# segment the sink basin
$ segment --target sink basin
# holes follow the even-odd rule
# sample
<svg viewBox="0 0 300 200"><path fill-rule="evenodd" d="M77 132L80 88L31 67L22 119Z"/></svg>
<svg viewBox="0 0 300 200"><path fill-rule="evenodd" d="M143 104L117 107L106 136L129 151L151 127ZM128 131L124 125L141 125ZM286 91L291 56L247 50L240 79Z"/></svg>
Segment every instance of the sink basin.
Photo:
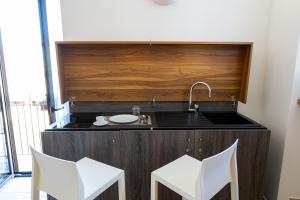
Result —
<svg viewBox="0 0 300 200"><path fill-rule="evenodd" d="M218 125L248 125L255 124L241 115L235 112L205 112L203 113L202 113L204 117L208 119L211 123Z"/></svg>
<svg viewBox="0 0 300 200"><path fill-rule="evenodd" d="M156 122L159 128L160 127L177 127L175 128L181 127L185 127L185 128L209 126L210 122L200 113L188 112L182 112L178 111L180 112L156 112L155 115Z"/></svg>

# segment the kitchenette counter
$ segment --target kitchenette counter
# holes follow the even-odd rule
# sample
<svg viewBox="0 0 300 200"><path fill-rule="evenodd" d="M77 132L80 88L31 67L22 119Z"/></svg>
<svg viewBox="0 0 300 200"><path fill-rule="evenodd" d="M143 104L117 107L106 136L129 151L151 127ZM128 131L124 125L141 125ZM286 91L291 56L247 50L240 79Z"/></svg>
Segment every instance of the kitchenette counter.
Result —
<svg viewBox="0 0 300 200"><path fill-rule="evenodd" d="M118 130L158 130L171 129L175 130L200 129L266 129L265 127L243 115L239 113L235 112L195 112L177 111L175 112L163 112L143 113L141 114L150 116L151 124L143 124L139 123L131 124L117 124L101 126L101 127L93 125L97 115L98 116L111 116L120 113L73 113L66 116L63 120L59 121L46 130L47 131L53 130L60 131L83 131Z"/></svg>

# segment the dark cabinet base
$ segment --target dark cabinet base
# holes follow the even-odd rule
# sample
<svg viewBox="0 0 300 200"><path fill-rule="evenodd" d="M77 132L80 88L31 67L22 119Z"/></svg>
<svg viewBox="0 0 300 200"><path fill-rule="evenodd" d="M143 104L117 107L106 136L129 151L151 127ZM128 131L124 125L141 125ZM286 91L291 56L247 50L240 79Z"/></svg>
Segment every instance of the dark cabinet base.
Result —
<svg viewBox="0 0 300 200"><path fill-rule="evenodd" d="M239 189L240 199L245 200L261 200L262 196L262 186L268 150L270 132L265 129L256 130L252 129L250 130L158 130L153 131L147 130L105 131L68 132L58 131L46 131L42 133L43 149L45 153L59 158L76 161L84 157L88 157L125 170L126 192L127 200L150 200L150 182L151 172L160 167L186 154L201 160L221 152L239 139L237 155L238 159ZM181 200L180 196L162 185L159 185L159 200ZM118 200L118 191L116 183L114 185L98 197L97 200ZM230 189L229 185L222 189L212 200L230 200Z"/></svg>
<svg viewBox="0 0 300 200"><path fill-rule="evenodd" d="M160 167L186 154L190 154L192 157L194 150L194 131L179 131L177 130L173 131L169 130L159 131L140 131L121 131L121 163L122 167L125 171L125 176L127 191L127 199L136 200L146 200L150 199L150 190L151 172ZM169 199L177 199L177 195L166 190L162 190L160 186L159 192L161 197L165 196Z"/></svg>
<svg viewBox="0 0 300 200"><path fill-rule="evenodd" d="M264 172L267 158L269 142L269 132L266 130L212 130L204 131L195 131L195 158L201 160L219 153L233 144L239 138L237 153L239 184L239 193L240 199L247 200L262 200L262 192ZM228 187L214 197L217 200L230 199L230 188Z"/></svg>
<svg viewBox="0 0 300 200"><path fill-rule="evenodd" d="M120 168L120 136L119 131L106 131L96 132L90 131L88 132L45 132L42 134L43 150L46 154L63 159L70 160L75 162L85 157L88 157L95 160L114 166ZM99 196L96 200L118 200L118 188L116 183L108 189ZM55 200L51 196L49 199Z"/></svg>

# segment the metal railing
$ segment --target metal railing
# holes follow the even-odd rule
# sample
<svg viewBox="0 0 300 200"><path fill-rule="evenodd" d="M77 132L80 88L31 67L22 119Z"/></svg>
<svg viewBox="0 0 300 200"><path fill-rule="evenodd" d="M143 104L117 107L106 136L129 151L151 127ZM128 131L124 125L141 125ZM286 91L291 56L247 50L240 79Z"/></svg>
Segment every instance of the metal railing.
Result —
<svg viewBox="0 0 300 200"><path fill-rule="evenodd" d="M22 155L30 155L30 145L39 150L41 149L41 131L46 128L49 124L49 118L47 108L47 102L41 102L33 101L28 103L24 101L10 101L10 108L11 112L15 143L17 156Z"/></svg>

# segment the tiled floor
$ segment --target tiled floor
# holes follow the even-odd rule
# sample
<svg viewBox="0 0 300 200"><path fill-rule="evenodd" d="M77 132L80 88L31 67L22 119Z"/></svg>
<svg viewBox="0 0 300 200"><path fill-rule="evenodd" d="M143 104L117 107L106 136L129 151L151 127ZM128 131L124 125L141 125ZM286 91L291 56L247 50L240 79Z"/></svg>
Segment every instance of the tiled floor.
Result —
<svg viewBox="0 0 300 200"><path fill-rule="evenodd" d="M10 180L1 188L0 189L0 200L30 200L31 198L31 178L14 178ZM40 195L40 200L46 200L46 194L41 192Z"/></svg>

